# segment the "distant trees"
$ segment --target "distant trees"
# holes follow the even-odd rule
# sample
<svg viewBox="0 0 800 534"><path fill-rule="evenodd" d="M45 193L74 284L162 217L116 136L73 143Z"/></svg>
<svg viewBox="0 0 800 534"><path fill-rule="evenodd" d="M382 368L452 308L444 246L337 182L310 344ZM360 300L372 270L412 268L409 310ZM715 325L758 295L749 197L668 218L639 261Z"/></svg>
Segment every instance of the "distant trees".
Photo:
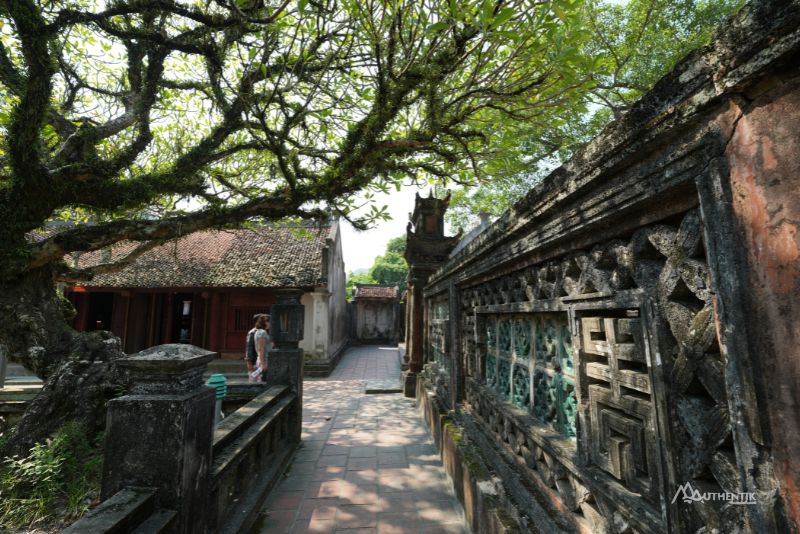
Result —
<svg viewBox="0 0 800 534"><path fill-rule="evenodd" d="M406 280L408 272L408 267L404 257L406 242L406 236L400 236L390 240L387 245L386 251L383 255L376 257L372 267L367 272L349 273L347 283L347 296L349 301L352 297L352 290L355 284L389 284L399 286L401 296L406 288Z"/></svg>
<svg viewBox="0 0 800 534"><path fill-rule="evenodd" d="M399 286L401 295L406 287L406 280L408 273L408 266L404 257L404 253L406 244L406 236L401 236L392 239L388 242L385 254L377 257L368 274L378 283L383 284L394 284Z"/></svg>
<svg viewBox="0 0 800 534"><path fill-rule="evenodd" d="M356 272L352 271L347 275L346 294L347 301L351 301L353 297L353 290L356 284L375 284L377 283L370 275L368 271Z"/></svg>

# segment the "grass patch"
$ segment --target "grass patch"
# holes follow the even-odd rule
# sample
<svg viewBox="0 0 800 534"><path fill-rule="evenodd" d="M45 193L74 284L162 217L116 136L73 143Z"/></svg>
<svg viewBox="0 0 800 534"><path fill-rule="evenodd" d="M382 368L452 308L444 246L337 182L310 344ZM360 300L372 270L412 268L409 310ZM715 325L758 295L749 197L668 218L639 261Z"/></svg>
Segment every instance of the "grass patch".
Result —
<svg viewBox="0 0 800 534"><path fill-rule="evenodd" d="M66 423L55 436L46 442L35 445L26 457L5 457L0 466L0 528L13 529L38 527L44 528L69 524L81 517L98 501L102 468L102 435L91 440L77 423Z"/></svg>

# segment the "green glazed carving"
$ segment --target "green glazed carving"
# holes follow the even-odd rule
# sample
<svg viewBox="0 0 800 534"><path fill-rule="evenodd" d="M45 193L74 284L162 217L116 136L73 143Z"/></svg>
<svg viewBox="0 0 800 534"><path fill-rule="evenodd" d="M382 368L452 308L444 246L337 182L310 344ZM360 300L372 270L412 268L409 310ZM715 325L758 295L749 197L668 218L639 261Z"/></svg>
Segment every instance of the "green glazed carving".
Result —
<svg viewBox="0 0 800 534"><path fill-rule="evenodd" d="M510 353L511 349L511 321L508 319L502 319L498 321L498 342L500 353Z"/></svg>
<svg viewBox="0 0 800 534"><path fill-rule="evenodd" d="M511 400L511 373L510 362L504 359L499 359L498 364L498 369L497 392L506 400Z"/></svg>
<svg viewBox="0 0 800 534"><path fill-rule="evenodd" d="M531 402L530 393L530 375L527 365L523 364L515 364L514 368L513 383L513 397L512 402L518 407L527 411L530 411Z"/></svg>
<svg viewBox="0 0 800 534"><path fill-rule="evenodd" d="M519 358L528 359L530 354L531 346L531 319L516 319L513 324L514 346L515 355Z"/></svg>

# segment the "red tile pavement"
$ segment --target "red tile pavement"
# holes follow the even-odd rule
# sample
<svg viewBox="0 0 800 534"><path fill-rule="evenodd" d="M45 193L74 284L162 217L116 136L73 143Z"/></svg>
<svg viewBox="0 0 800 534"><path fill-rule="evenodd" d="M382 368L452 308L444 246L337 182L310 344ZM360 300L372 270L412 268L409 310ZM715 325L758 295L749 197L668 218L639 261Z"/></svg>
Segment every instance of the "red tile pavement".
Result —
<svg viewBox="0 0 800 534"><path fill-rule="evenodd" d="M304 382L304 407L303 442L285 473L285 477L271 494L263 509L266 516L259 533L390 534L434 532L468 534L462 509L455 497L430 436L411 399L406 399L400 394L364 395L365 380L399 377L399 360L396 348L367 346L349 349L332 375L326 379L309 379Z"/></svg>

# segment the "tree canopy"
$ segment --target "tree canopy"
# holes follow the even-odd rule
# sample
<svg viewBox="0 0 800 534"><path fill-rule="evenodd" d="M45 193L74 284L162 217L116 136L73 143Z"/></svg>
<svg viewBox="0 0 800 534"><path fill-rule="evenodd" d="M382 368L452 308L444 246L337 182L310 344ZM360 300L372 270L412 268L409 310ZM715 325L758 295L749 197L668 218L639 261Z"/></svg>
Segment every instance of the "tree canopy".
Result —
<svg viewBox="0 0 800 534"><path fill-rule="evenodd" d="M583 74L592 81L583 87L580 98L563 106L557 105L541 112L532 120L520 121L503 120L495 125L496 135L502 137L506 147L501 157L492 158L482 169L472 186L454 188L447 218L452 226L467 228L476 223L476 215L482 211L498 216L519 199L554 168L571 157L575 151L592 139L611 121L619 117L679 61L693 50L708 43L715 28L742 6L744 0L629 0L625 2L611 2L604 0L591 0L585 5L586 29L591 36L577 44L581 55L592 58L591 71Z"/></svg>
<svg viewBox="0 0 800 534"><path fill-rule="evenodd" d="M530 180L551 160L564 155L632 101L671 61L697 42L674 36L701 35L690 26L697 20L707 28L738 0L723 0L720 8L687 0L635 0L617 6L586 0L0 0L0 318L0 354L19 361L49 381L7 446L19 451L79 415L87 427L102 425L104 404L120 387L113 360L123 355L117 339L107 333L77 333L69 327L70 306L58 297L54 282L81 280L124 266L152 247L198 230L301 217L327 219L332 214L351 219L360 195L399 188L406 181L469 184L490 179L501 193L524 190L519 179ZM82 270L64 261L64 255L102 249L121 241L132 241L128 255ZM359 228L387 213L374 204L365 216L353 221ZM67 221L54 231L50 222ZM687 12L695 17L675 22ZM673 53L659 54L664 45Z"/></svg>
<svg viewBox="0 0 800 534"><path fill-rule="evenodd" d="M465 180L502 146L489 127L502 117L527 121L544 109L577 100L587 84L591 59L580 54L581 44L588 36L583 0L61 0L0 0L0 317L0 356L8 355L49 381L34 406L30 407L8 447L19 452L66 421L86 414L86 426L99 425L106 400L120 388L113 363L83 368L79 362L112 362L121 355L118 340L109 334L77 333L69 327L70 306L57 296L54 282L90 279L96 273L119 268L160 243L200 230L291 218L328 218L332 214L350 218L360 192L388 191L408 180ZM81 270L63 260L64 255L102 249L125 240L128 255ZM357 227L386 214L374 205ZM70 222L54 232L45 225L58 219Z"/></svg>
<svg viewBox="0 0 800 534"><path fill-rule="evenodd" d="M404 257L406 242L406 236L401 236L392 239L388 242L386 250L384 254L376 257L373 265L369 271L369 275L378 283L383 284L390 284L397 285L401 294L405 292L408 272L408 266Z"/></svg>
<svg viewBox="0 0 800 534"><path fill-rule="evenodd" d="M142 242L129 260L155 244L206 227L220 227L255 218L321 217L331 210L347 217L354 205L352 193L362 190L386 190L406 180L464 179L500 146L489 126L500 116L523 121L554 105L565 106L581 95L593 60L579 52L588 35L583 0L389 0L198 0L111 0L5 0L0 3L0 134L0 251L5 279L60 260L66 252L96 250L123 239ZM92 222L31 243L23 237L54 218ZM58 274L65 279L90 277L94 272L74 272L62 265ZM365 220L385 215L375 206Z"/></svg>

